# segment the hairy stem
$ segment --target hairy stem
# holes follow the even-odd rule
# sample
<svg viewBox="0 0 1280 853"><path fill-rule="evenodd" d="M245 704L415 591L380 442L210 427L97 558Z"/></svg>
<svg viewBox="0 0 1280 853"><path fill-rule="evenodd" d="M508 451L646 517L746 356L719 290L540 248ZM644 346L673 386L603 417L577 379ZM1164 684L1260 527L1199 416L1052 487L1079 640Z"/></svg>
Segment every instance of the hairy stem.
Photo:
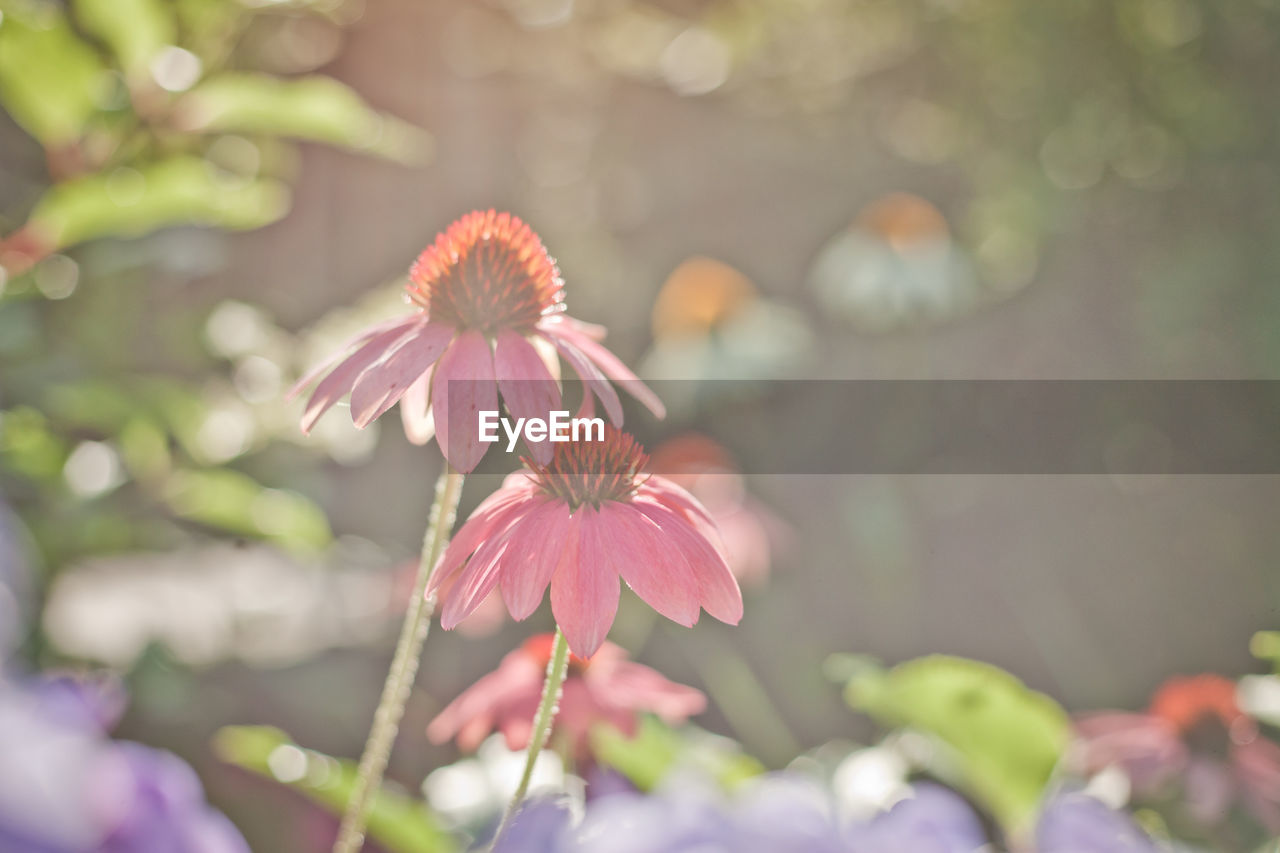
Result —
<svg viewBox="0 0 1280 853"><path fill-rule="evenodd" d="M546 675L541 701L535 716L525 763L520 781L493 839L495 845L509 825L527 793L537 759L548 740L561 697L563 683L568 663L568 644L561 630L557 627Z"/></svg>
<svg viewBox="0 0 1280 853"><path fill-rule="evenodd" d="M437 484L435 498L423 544L419 568L392 662L359 765L357 777L335 842L334 853L355 853L362 848L370 809L380 787L409 694L416 675L436 602L425 599L425 590L432 570L442 553L454 523L464 477L447 464Z"/></svg>

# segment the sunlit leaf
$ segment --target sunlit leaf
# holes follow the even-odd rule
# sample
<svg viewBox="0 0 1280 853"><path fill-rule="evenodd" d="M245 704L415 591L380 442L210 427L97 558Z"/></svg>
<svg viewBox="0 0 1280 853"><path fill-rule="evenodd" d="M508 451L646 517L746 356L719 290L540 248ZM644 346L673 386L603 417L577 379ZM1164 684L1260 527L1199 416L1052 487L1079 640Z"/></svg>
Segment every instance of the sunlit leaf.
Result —
<svg viewBox="0 0 1280 853"><path fill-rule="evenodd" d="M161 227L180 224L200 224L235 229L257 228L281 217L288 210L288 189L283 183L266 179L244 179L226 175L198 157L178 156L135 169L86 176L54 186L38 203L31 216L30 224L58 248L105 236L137 236Z"/></svg>
<svg viewBox="0 0 1280 853"><path fill-rule="evenodd" d="M96 110L95 95L104 84L105 68L92 48L78 37L56 4L5 3L0 24L0 100L13 118L35 137L47 145L65 144L77 139Z"/></svg>
<svg viewBox="0 0 1280 853"><path fill-rule="evenodd" d="M951 780L987 806L1007 828L1021 827L1035 813L1043 792L1069 740L1069 723L1066 713L1051 698L1031 690L1012 675L996 667L962 658L932 656L905 663L887 671L864 670L850 681L845 691L848 702L887 725L909 727L935 736L948 746L957 763L958 779Z"/></svg>
<svg viewBox="0 0 1280 853"><path fill-rule="evenodd" d="M172 12L162 0L75 0L75 12L77 20L84 30L101 39L116 55L123 69L131 72L145 68L162 48L175 42L175 28Z"/></svg>
<svg viewBox="0 0 1280 853"><path fill-rule="evenodd" d="M320 76L283 80L260 74L230 72L211 77L192 90L181 102L180 112L182 124L190 130L279 135L335 144L402 161L419 160L426 151L428 138L425 132L393 117L378 113L366 104L356 92L336 80Z"/></svg>
<svg viewBox="0 0 1280 853"><path fill-rule="evenodd" d="M236 534L271 540L291 549L311 550L321 548L331 540L331 533L325 515L314 503L298 493L266 488L244 473L224 469L178 471L173 475L166 491L169 507L178 516Z"/></svg>
<svg viewBox="0 0 1280 853"><path fill-rule="evenodd" d="M283 731L268 727L236 726L221 729L214 737L214 749L222 760L288 786L335 813L342 811L350 797L356 774L354 764L297 746ZM368 824L368 836L393 853L450 853L460 846L424 804L384 787L375 797Z"/></svg>
<svg viewBox="0 0 1280 853"><path fill-rule="evenodd" d="M34 409L23 407L5 412L0 424L0 464L30 479L47 481L59 478L69 450L65 442L53 432L45 416Z"/></svg>
<svg viewBox="0 0 1280 853"><path fill-rule="evenodd" d="M592 732L592 750L602 764L615 769L641 790L654 789L677 763L699 767L728 790L764 771L764 767L757 759L743 752L734 744L691 727L680 730L672 729L655 717L645 716L633 738L608 725L597 725Z"/></svg>

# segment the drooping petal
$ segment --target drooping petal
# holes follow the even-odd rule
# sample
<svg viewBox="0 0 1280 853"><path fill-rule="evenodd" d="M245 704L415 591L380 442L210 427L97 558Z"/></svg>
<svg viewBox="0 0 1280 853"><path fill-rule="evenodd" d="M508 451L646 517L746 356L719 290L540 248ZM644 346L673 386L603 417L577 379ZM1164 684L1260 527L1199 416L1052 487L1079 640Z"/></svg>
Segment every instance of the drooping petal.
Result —
<svg viewBox="0 0 1280 853"><path fill-rule="evenodd" d="M606 544L601 541L598 514L592 507L580 507L571 518L560 560L551 581L551 599L553 616L566 637L571 651L580 657L590 657L603 643L616 614L620 591L618 575L601 564L601 553Z"/></svg>
<svg viewBox="0 0 1280 853"><path fill-rule="evenodd" d="M654 712L670 724L680 722L705 710L707 703L705 695L697 689L671 681L654 669L632 661L622 661L607 670L603 678L594 681L592 669L588 669L585 679L610 702L624 707Z"/></svg>
<svg viewBox="0 0 1280 853"><path fill-rule="evenodd" d="M536 697L541 685L542 671L528 656L518 650L505 655L497 669L482 677L445 707L429 724L427 730L428 738L435 743L442 743L460 734L479 720L481 730L473 745L459 744L463 749L473 749L492 728L496 712L513 697L532 690Z"/></svg>
<svg viewBox="0 0 1280 853"><path fill-rule="evenodd" d="M501 489L485 500L475 511L450 542L431 574L426 590L428 596L437 593L453 584L455 575L467 560L485 541L502 533L525 513L525 493L512 490Z"/></svg>
<svg viewBox="0 0 1280 853"><path fill-rule="evenodd" d="M605 544L601 554L609 568L621 576L638 596L662 615L681 625L691 626L697 621L700 611L700 591L695 573L679 549L674 547L664 539L663 532L646 516L627 504L612 501L603 503L600 509L600 532Z"/></svg>
<svg viewBox="0 0 1280 853"><path fill-rule="evenodd" d="M549 326L558 323L572 328L584 335L596 341L602 341L607 335L607 329L603 325L585 322L563 313L546 316L541 323Z"/></svg>
<svg viewBox="0 0 1280 853"><path fill-rule="evenodd" d="M435 436L434 425L429 406L430 386L434 367L425 372L411 384L400 401L400 410L403 428L409 441L416 445L425 445Z"/></svg>
<svg viewBox="0 0 1280 853"><path fill-rule="evenodd" d="M659 398L615 355L599 342L598 338L586 333L575 323L562 323L546 326L548 333L565 341L580 350L608 377L643 404L658 418L664 418L666 413L665 407Z"/></svg>
<svg viewBox="0 0 1280 853"><path fill-rule="evenodd" d="M392 351L417 328L421 321L416 317L377 334L342 362L320 382L309 399L301 421L301 428L304 433L309 433L319 417L350 391L359 377L367 368Z"/></svg>
<svg viewBox="0 0 1280 853"><path fill-rule="evenodd" d="M565 339L555 334L547 334L549 339L586 385L587 391L599 398L611 422L616 425L621 426L623 422L623 412L616 392L600 370L581 350Z"/></svg>
<svg viewBox="0 0 1280 853"><path fill-rule="evenodd" d="M474 553L459 574L456 582L445 599L440 621L444 630L450 630L473 612L490 592L497 586L509 541L508 531L488 539Z"/></svg>
<svg viewBox="0 0 1280 853"><path fill-rule="evenodd" d="M514 331L504 330L497 335L494 358L495 370L503 400L508 410L517 418L540 418L548 422L552 410L556 409L562 404L558 386L540 355L524 336ZM533 458L541 464L549 463L553 454L552 443L548 440L537 442L528 442Z"/></svg>
<svg viewBox="0 0 1280 853"><path fill-rule="evenodd" d="M285 396L286 401L294 398L346 355L354 347L364 344L379 334L396 327L405 327L421 321L421 317L415 316L405 317L401 316L384 321L363 330L334 349L332 353L313 367L288 390Z"/></svg>
<svg viewBox="0 0 1280 853"><path fill-rule="evenodd" d="M570 524L569 508L564 502L548 500L520 520L511 532L509 548L511 555L501 575L500 583L503 599L512 618L517 621L525 619L537 609L560 559L566 534Z"/></svg>
<svg viewBox="0 0 1280 853"><path fill-rule="evenodd" d="M664 477L657 475L650 475L639 488L639 492L676 511L683 516L715 547L724 555L727 555L717 523L703 505L691 493Z"/></svg>
<svg viewBox="0 0 1280 853"><path fill-rule="evenodd" d="M480 411L498 411L498 394L494 376L493 356L488 342L481 333L473 330L465 332L457 337L437 363L432 383L432 406L438 443L449 462L461 473L470 473L479 462L489 445L479 440L478 418ZM457 427L456 434L451 433L451 427Z"/></svg>
<svg viewBox="0 0 1280 853"><path fill-rule="evenodd" d="M1120 767L1128 777L1135 790L1144 793L1157 789L1172 777L1183 772L1189 756L1187 747L1176 728L1163 719L1147 713L1097 712L1080 716L1074 721L1078 739L1073 758L1081 764L1081 772L1092 774L1112 765Z"/></svg>
<svg viewBox="0 0 1280 853"><path fill-rule="evenodd" d="M445 351L454 334L453 327L440 323L429 323L415 330L411 338L385 360L369 368L356 381L351 394L352 420L358 428L363 428L386 411L400 399L411 385L423 376Z"/></svg>
<svg viewBox="0 0 1280 853"><path fill-rule="evenodd" d="M691 567L697 579L701 605L712 617L729 624L736 624L742 619L743 607L740 589L723 556L683 516L663 505L651 502L641 496L635 499L632 505L656 524L669 541L668 547L678 548Z"/></svg>

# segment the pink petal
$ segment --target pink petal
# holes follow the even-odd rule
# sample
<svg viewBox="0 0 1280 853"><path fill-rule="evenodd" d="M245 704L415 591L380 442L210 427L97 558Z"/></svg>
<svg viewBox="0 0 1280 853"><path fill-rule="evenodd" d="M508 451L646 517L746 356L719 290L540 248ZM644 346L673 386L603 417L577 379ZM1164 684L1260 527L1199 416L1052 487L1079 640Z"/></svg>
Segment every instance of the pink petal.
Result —
<svg viewBox="0 0 1280 853"><path fill-rule="evenodd" d="M457 581L445 599L440 621L444 630L450 630L472 613L497 585L509 541L509 535L503 534L489 539L476 550L458 576Z"/></svg>
<svg viewBox="0 0 1280 853"><path fill-rule="evenodd" d="M438 444L453 467L463 473L470 473L479 462L489 445L479 440L479 411L498 411L498 394L494 376L493 356L488 342L482 334L473 330L458 336L437 363L432 386L432 405ZM457 427L456 434L451 434L450 427Z"/></svg>
<svg viewBox="0 0 1280 853"><path fill-rule="evenodd" d="M594 393L601 401L611 422L620 427L623 422L623 414L620 401L616 392L601 372L580 349L556 334L546 336L556 347L586 385L588 390Z"/></svg>
<svg viewBox="0 0 1280 853"><path fill-rule="evenodd" d="M606 542L601 554L611 570L619 574L639 597L664 616L681 625L691 626L697 621L700 611L700 596L697 577L678 547L673 547L650 519L629 505L610 501L600 508L600 531Z"/></svg>
<svg viewBox="0 0 1280 853"><path fill-rule="evenodd" d="M616 613L620 591L618 575L601 564L600 556L605 545L599 535L599 516L592 507L580 507L571 517L563 552L551 582L551 599L553 616L566 637L571 651L580 657L590 657L604 641Z"/></svg>
<svg viewBox="0 0 1280 853"><path fill-rule="evenodd" d="M495 370L503 400L508 410L517 418L538 418L548 420L551 411L562 405L558 386L540 355L524 336L510 330L505 330L497 336L495 351ZM550 441L530 443L530 451L537 462L546 465L552 460L553 450Z"/></svg>
<svg viewBox="0 0 1280 853"><path fill-rule="evenodd" d="M363 344L382 332L398 327L411 325L422 320L421 315L406 317L401 316L385 321L363 330L335 349L329 356L322 360L293 385L285 395L285 400L291 400L349 352L354 347Z"/></svg>
<svg viewBox="0 0 1280 853"><path fill-rule="evenodd" d="M707 703L705 695L697 689L670 681L657 671L638 663L623 661L607 672L607 677L599 680L598 689L614 703L636 710L650 711L657 714L669 723L680 722L705 710ZM586 676L591 678L592 670L588 669Z"/></svg>
<svg viewBox="0 0 1280 853"><path fill-rule="evenodd" d="M440 323L430 323L416 329L412 337L384 361L369 368L357 379L351 394L351 405L353 421L357 427L363 428L386 411L402 397L413 383L422 377L443 354L454 334L453 327Z"/></svg>
<svg viewBox="0 0 1280 853"><path fill-rule="evenodd" d="M300 424L304 433L309 433L320 416L350 391L359 377L369 366L388 354L421 324L417 317L377 334L336 367L317 387L309 399Z"/></svg>
<svg viewBox="0 0 1280 853"><path fill-rule="evenodd" d="M658 418L664 418L666 413L665 407L655 393L650 389L615 355L595 338L575 327L576 323L562 323L548 329L551 334L568 342L580 350L610 378L645 406Z"/></svg>
<svg viewBox="0 0 1280 853"><path fill-rule="evenodd" d="M494 717L499 708L511 702L513 698L532 692L536 698L540 692L543 672L523 651L518 650L505 655L497 669L483 676L445 707L429 724L427 730L428 738L435 743L442 743L479 721L483 731L476 740L477 742L492 729Z"/></svg>
<svg viewBox="0 0 1280 853"><path fill-rule="evenodd" d="M650 475L639 488L638 493L652 498L683 516L723 555L727 554L722 541L718 524L712 517L707 509L690 493L667 478L657 475Z"/></svg>
<svg viewBox="0 0 1280 853"><path fill-rule="evenodd" d="M563 313L559 313L546 318L539 324L549 328L551 325L559 324L573 328L581 334L597 341L602 341L607 335L607 330L605 326L582 321Z"/></svg>
<svg viewBox="0 0 1280 853"><path fill-rule="evenodd" d="M570 525L570 517L567 505L562 502L549 500L525 517L511 531L509 549L511 556L500 580L502 597L513 620L524 620L537 609L563 552L565 537Z"/></svg>
<svg viewBox="0 0 1280 853"><path fill-rule="evenodd" d="M507 528L521 517L527 509L524 495L514 490L500 489L484 501L475 511L450 542L431 574L426 590L426 595L432 595L452 586L455 574L483 542L505 532Z"/></svg>
<svg viewBox="0 0 1280 853"><path fill-rule="evenodd" d="M739 587L722 554L681 515L664 506L639 498L630 504L655 523L669 540L671 546L678 548L691 567L697 580L702 607L713 617L729 624L737 624L742 617L743 605Z"/></svg>
<svg viewBox="0 0 1280 853"><path fill-rule="evenodd" d="M403 427L407 438L415 445L426 445L434 435L434 425L429 406L430 386L433 370L429 369L410 385L400 402L400 410Z"/></svg>

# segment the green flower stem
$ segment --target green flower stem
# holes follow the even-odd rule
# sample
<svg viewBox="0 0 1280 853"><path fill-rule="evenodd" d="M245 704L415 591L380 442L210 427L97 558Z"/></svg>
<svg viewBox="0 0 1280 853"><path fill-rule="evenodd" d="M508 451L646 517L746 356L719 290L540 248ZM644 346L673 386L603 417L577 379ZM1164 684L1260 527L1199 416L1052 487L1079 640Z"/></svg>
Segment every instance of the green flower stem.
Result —
<svg viewBox="0 0 1280 853"><path fill-rule="evenodd" d="M333 851L337 853L357 853L363 846L368 814L381 783L416 674L436 602L425 598L425 590L432 571L444 549L455 520L464 477L447 464L437 483L435 498L423 544L419 568L393 659L358 768L358 772Z"/></svg>
<svg viewBox="0 0 1280 853"><path fill-rule="evenodd" d="M561 630L557 627L546 675L541 701L535 716L523 772L517 788L506 810L493 839L494 845L499 840L526 796L537 759L548 740L561 698L563 683L568 667L568 644Z"/></svg>

